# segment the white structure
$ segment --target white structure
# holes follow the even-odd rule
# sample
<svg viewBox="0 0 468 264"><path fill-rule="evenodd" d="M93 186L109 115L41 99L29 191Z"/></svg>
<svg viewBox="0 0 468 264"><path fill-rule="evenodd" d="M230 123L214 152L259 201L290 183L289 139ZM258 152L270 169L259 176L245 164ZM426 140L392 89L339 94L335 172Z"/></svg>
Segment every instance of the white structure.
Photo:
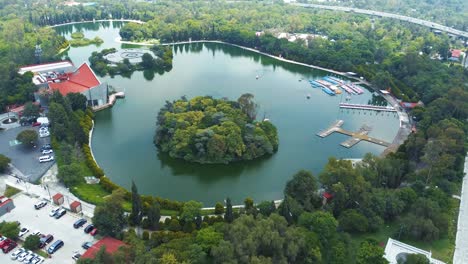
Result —
<svg viewBox="0 0 468 264"><path fill-rule="evenodd" d="M34 65L25 66L20 68L18 72L18 73L22 75L27 72L39 73L54 72L54 71L69 72L73 71L75 68L73 64L69 61L62 61L60 62L50 63Z"/></svg>
<svg viewBox="0 0 468 264"><path fill-rule="evenodd" d="M431 264L446 264L443 262L432 258L432 253L412 246L393 239L389 238L386 245L385 249L385 253L384 257L388 260L390 264L397 264L398 260L402 260L406 259L406 255L413 254L420 254L426 256L429 260Z"/></svg>

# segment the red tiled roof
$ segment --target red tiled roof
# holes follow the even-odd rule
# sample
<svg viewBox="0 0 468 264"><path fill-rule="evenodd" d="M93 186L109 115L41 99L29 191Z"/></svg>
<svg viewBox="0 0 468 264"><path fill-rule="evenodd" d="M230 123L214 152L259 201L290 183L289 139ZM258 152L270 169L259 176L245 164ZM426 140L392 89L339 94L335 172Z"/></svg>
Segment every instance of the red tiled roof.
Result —
<svg viewBox="0 0 468 264"><path fill-rule="evenodd" d="M451 50L451 57L455 58L459 58L461 55L461 50L459 50L453 49L455 50Z"/></svg>
<svg viewBox="0 0 468 264"><path fill-rule="evenodd" d="M100 240L86 251L81 257L82 258L89 258L93 259L102 246L105 246L106 250L107 253L112 254L116 252L120 247L128 245L123 242L119 240L109 237L104 237L104 238Z"/></svg>
<svg viewBox="0 0 468 264"><path fill-rule="evenodd" d="M54 199L52 200L57 200L63 197L64 196L60 193L55 194L52 198Z"/></svg>
<svg viewBox="0 0 468 264"><path fill-rule="evenodd" d="M54 91L58 90L63 96L69 93L80 93L99 85L100 83L96 76L92 70L87 63L83 63L76 71L70 74L68 80L63 81L58 83L53 82L49 83L49 87Z"/></svg>
<svg viewBox="0 0 468 264"><path fill-rule="evenodd" d="M326 192L324 192L323 195L324 198L329 199L333 198L333 194Z"/></svg>
<svg viewBox="0 0 468 264"><path fill-rule="evenodd" d="M82 204L78 201L75 201L70 204L70 208L75 208L81 205Z"/></svg>

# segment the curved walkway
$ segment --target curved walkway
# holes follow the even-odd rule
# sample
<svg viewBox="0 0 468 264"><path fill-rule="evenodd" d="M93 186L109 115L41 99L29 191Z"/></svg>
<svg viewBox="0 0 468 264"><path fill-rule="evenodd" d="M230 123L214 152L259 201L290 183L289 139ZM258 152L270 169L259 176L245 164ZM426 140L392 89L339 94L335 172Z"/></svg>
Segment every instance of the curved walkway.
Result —
<svg viewBox="0 0 468 264"><path fill-rule="evenodd" d="M331 10L336 11L353 12L363 14L390 18L408 22L432 28L446 32L461 37L468 38L468 32L451 28L451 27L446 26L433 22L416 18L395 14L384 12L362 9L349 7L337 6L322 5L314 4L290 3L295 6L299 6L309 8L315 8Z"/></svg>

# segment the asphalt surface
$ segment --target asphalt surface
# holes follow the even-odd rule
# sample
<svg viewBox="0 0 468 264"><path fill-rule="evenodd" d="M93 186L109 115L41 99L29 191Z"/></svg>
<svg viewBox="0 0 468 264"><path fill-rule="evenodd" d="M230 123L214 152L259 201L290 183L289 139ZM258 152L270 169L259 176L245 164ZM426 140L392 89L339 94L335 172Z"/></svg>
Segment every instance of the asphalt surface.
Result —
<svg viewBox="0 0 468 264"><path fill-rule="evenodd" d="M83 232L84 227L77 229L73 229L73 223L81 217L69 212L68 212L58 220L49 216L49 212L57 206L49 204L43 208L38 210L34 210L34 205L38 200L22 193L13 198L16 208L10 212L0 217L0 221L19 221L22 227L27 227L30 231L22 237L26 238L31 233L38 230L43 234L51 234L55 237L51 243L59 239L64 241L64 246L54 253L51 258L46 259L44 263L65 264L75 263L72 257L75 252L83 254L86 251L80 246L85 242L96 242L93 237ZM11 253L21 246L19 246L7 254L0 253L0 263L4 264L13 263L20 263L16 260L11 260ZM45 247L46 250L50 244ZM87 223L90 223L89 218Z"/></svg>
<svg viewBox="0 0 468 264"><path fill-rule="evenodd" d="M465 158L464 173L465 175L463 180L462 191L460 196L461 198L457 230L454 256L453 260L453 264L464 264L468 263L468 210L468 157Z"/></svg>
<svg viewBox="0 0 468 264"><path fill-rule="evenodd" d="M11 172L20 178L33 182L36 182L55 162L49 162L39 163L38 158L42 155L39 149L42 145L50 143L50 137L40 138L38 140L35 149L21 144L12 146L11 144L16 138L16 137L21 131L29 129L35 129L38 133L39 127L23 126L18 127L5 130L0 132L0 153L8 157L12 160L11 163L18 171Z"/></svg>

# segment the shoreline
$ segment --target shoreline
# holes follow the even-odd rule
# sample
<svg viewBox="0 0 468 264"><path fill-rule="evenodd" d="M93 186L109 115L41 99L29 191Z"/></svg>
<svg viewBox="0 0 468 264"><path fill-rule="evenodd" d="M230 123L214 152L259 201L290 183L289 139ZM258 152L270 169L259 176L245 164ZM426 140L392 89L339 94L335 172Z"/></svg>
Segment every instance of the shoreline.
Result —
<svg viewBox="0 0 468 264"><path fill-rule="evenodd" d="M183 44L204 43L215 43L228 45L232 46L253 52L281 61L324 71L336 74L350 79L357 80L363 83L376 92L380 94L378 89L374 87L368 82L357 77L349 76L348 74L331 69L325 68L318 66L294 61L290 60L280 57L269 54L255 49L217 40L206 40L186 41L167 43L156 44L146 43L133 42L129 41L122 41L120 36L115 39L115 42L123 44L127 44L143 46L151 46L155 45L168 46ZM397 109L397 113L400 119L400 124L399 129L397 133L394 138L393 142L395 142L399 135L406 132L411 131L406 126L402 126L402 116L407 116L407 113L403 111L399 108L395 108ZM94 129L94 119L93 121L93 126L89 134L89 145L91 152L92 157L98 166L100 167L95 158L93 153L92 144L92 136ZM279 204L283 199L273 199L275 204ZM215 207L205 207L201 210L213 210ZM391 105L393 105L390 99L384 96L385 100ZM390 146L382 151L381 155L385 155ZM245 205L233 205L233 208L241 208ZM404 140L398 140L397 146L401 144ZM108 177L105 174L104 177Z"/></svg>
<svg viewBox="0 0 468 264"><path fill-rule="evenodd" d="M53 28L61 26L78 24L85 23L107 22L132 22L140 24L144 24L145 23L144 21L128 19L102 19L98 20L91 20L75 22L69 22L60 24L50 25L45 27Z"/></svg>

